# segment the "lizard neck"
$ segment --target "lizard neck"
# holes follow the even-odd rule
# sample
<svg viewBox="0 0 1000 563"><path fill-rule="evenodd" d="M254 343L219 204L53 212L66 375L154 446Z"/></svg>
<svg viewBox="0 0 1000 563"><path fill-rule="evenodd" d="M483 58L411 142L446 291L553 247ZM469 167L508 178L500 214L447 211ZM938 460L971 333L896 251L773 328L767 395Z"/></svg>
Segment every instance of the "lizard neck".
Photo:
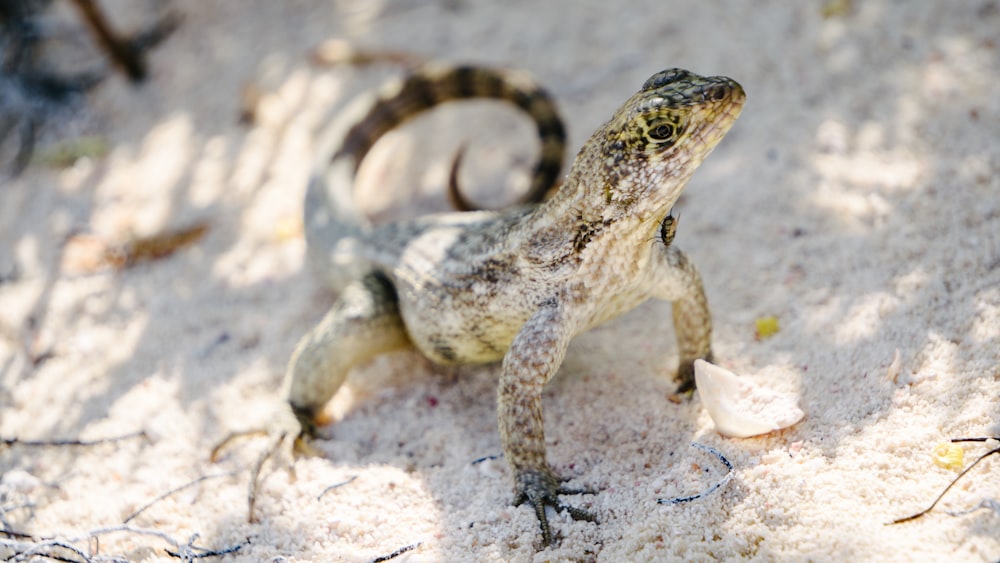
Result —
<svg viewBox="0 0 1000 563"><path fill-rule="evenodd" d="M659 223L671 210L691 177L693 170L661 170L655 176L638 166L611 166L609 160L598 155L594 156L581 151L564 183L553 196L539 207L533 215L535 220L548 225L557 226L571 238L579 225L584 224L617 230L648 227L652 234L659 228ZM543 227L537 224L534 231Z"/></svg>
<svg viewBox="0 0 1000 563"><path fill-rule="evenodd" d="M658 239L660 223L669 212L687 181L688 177L662 179L660 188L646 191L647 197L628 199L608 197L608 194L622 193L622 182L650 181L646 178L618 177L613 169L594 174L594 166L580 166L578 161L564 183L554 195L530 214L520 226L524 229L518 238L526 244L517 253L545 269L571 271L584 262L600 261L612 254L626 260L632 260L637 264L645 261L650 247L647 243Z"/></svg>

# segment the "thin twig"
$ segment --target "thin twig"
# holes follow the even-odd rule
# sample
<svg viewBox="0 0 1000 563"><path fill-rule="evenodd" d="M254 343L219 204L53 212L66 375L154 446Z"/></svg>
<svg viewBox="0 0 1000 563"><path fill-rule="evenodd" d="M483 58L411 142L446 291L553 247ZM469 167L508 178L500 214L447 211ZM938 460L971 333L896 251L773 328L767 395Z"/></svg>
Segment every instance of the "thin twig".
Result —
<svg viewBox="0 0 1000 563"><path fill-rule="evenodd" d="M416 543L402 547L387 555L377 557L370 562L373 563L382 563L389 560L393 559L407 552L417 548L422 545L422 542L418 542Z"/></svg>
<svg viewBox="0 0 1000 563"><path fill-rule="evenodd" d="M660 499L656 500L660 504L666 504L675 505L695 500L706 496L712 493L730 481L734 473L734 468L731 462L727 459L717 450L709 446L701 444L693 441L690 445L716 456L728 469L727 474L719 481L704 491L691 496Z"/></svg>
<svg viewBox="0 0 1000 563"><path fill-rule="evenodd" d="M210 550L193 545L199 534L194 534L187 543L175 552L169 550L165 550L167 554L173 557L182 559L186 562L190 562L196 559L200 559L220 556L236 552L246 545L250 543L249 538L243 543L217 550Z"/></svg>
<svg viewBox="0 0 1000 563"><path fill-rule="evenodd" d="M217 550L211 550L193 545L199 534L194 534L186 544L161 531L125 525L119 525L91 530L82 535L70 538L38 537L25 535L21 536L35 541L19 541L0 538L0 545L17 552L10 561L22 561L32 557L45 557L56 560L76 562L79 560L66 558L53 553L44 553L43 551L50 548L61 548L71 551L89 563L95 561L92 557L73 544L96 539L100 536L115 533L125 533L155 537L162 540L174 548L174 552L167 550L171 555L189 561L196 559L223 555L234 552L249 544L249 540L237 545ZM112 561L126 561L128 560L111 557ZM108 561L108 557L101 557L101 561Z"/></svg>
<svg viewBox="0 0 1000 563"><path fill-rule="evenodd" d="M238 551L250 542L247 542L243 544L238 544L219 550L211 550L193 554L184 554L177 552L173 552L169 550L165 550L167 554L173 557L184 559L186 561L197 559L212 557L218 557Z"/></svg>
<svg viewBox="0 0 1000 563"><path fill-rule="evenodd" d="M194 480L180 486L174 488L158 496L144 505L129 516L123 520L123 524L127 524L153 505L166 498L174 494L207 480L217 478L235 475L236 472L230 472L226 473L222 473L206 475L201 476Z"/></svg>
<svg viewBox="0 0 1000 563"><path fill-rule="evenodd" d="M92 446L117 442L139 437L148 437L144 431L139 431L119 436L89 440L81 439L28 440L24 440L16 437L10 438L0 438L0 444L10 446L17 445L29 447L54 447L77 446Z"/></svg>
<svg viewBox="0 0 1000 563"><path fill-rule="evenodd" d="M345 481L334 484L327 487L317 496L317 501L321 500L324 495L328 492L335 489L346 485L352 482L357 479L357 475L351 477Z"/></svg>
<svg viewBox="0 0 1000 563"><path fill-rule="evenodd" d="M996 437L975 437L973 438L955 438L949 440L953 443L972 442L986 442L992 440L1000 440L1000 438Z"/></svg>
<svg viewBox="0 0 1000 563"><path fill-rule="evenodd" d="M43 551L53 548L60 548L74 553L79 556L87 563L92 563L93 560L81 549L66 542L57 540L51 540L44 542L35 544L26 550L22 551L9 560L13 562L21 561L25 561L29 558L36 557L45 557L56 560L63 561L75 562L75 560L67 558L51 553L44 553Z"/></svg>
<svg viewBox="0 0 1000 563"><path fill-rule="evenodd" d="M478 458L469 464L474 465L481 463L498 459L502 457L502 454L493 454Z"/></svg>
<svg viewBox="0 0 1000 563"><path fill-rule="evenodd" d="M8 536L13 537L25 539L34 539L33 535L9 529L5 527L6 528L0 529L0 533Z"/></svg>
<svg viewBox="0 0 1000 563"><path fill-rule="evenodd" d="M1000 448L995 448L982 455L954 478L951 482L938 496L929 507L915 514L897 519L887 524L888 525L898 524L919 518L930 512L945 495L956 483L979 463L991 455L1000 453ZM986 441L991 438L973 438L969 439L953 439L952 442L981 441Z"/></svg>
<svg viewBox="0 0 1000 563"><path fill-rule="evenodd" d="M338 39L331 39L324 42L313 49L309 56L310 61L315 65L323 67L329 67L337 65L354 65L361 66L381 62L401 65L405 68L415 68L426 61L426 58L406 51L363 49L356 46L347 41Z"/></svg>

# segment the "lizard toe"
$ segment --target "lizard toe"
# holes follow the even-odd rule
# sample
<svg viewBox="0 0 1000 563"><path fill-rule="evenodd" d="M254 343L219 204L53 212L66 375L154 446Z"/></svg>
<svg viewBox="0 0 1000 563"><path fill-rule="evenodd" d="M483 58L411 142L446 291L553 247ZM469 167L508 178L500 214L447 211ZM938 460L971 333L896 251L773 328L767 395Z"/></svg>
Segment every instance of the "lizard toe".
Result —
<svg viewBox="0 0 1000 563"><path fill-rule="evenodd" d="M678 368L676 378L679 383L677 388L674 394L681 395L694 391L696 387L694 368L694 363L699 357L682 359ZM713 359L713 353L710 351L699 358L711 362Z"/></svg>
<svg viewBox="0 0 1000 563"><path fill-rule="evenodd" d="M290 405L291 410L297 422L296 436L296 440L300 440L304 438L314 438L317 434L318 422L312 409L291 404ZM289 424L289 426L294 426L294 424Z"/></svg>
<svg viewBox="0 0 1000 563"><path fill-rule="evenodd" d="M559 512L565 511L575 520L580 521L597 522L595 515L588 511L572 506L564 504L559 500L559 495L591 494L595 492L589 490L567 489L559 486L560 479L550 471L524 471L519 474L517 481L517 488L515 500L516 505L527 503L532 507L539 522L544 547L550 546L553 542L552 529L548 521L545 509L549 505Z"/></svg>

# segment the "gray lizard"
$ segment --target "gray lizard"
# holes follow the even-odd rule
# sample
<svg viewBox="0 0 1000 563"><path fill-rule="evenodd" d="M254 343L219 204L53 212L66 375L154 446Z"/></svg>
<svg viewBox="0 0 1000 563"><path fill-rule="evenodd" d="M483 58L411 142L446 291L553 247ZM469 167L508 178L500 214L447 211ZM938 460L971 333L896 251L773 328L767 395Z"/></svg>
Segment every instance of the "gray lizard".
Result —
<svg viewBox="0 0 1000 563"><path fill-rule="evenodd" d="M340 296L329 312L297 345L286 374L287 399L305 435L313 432L324 407L353 367L383 353L412 346L438 364L480 364L503 360L497 394L497 413L504 456L513 473L515 503L529 502L538 518L545 546L554 539L544 511L547 504L578 519L594 520L589 512L562 504L558 495L568 493L546 459L541 392L558 369L573 336L628 311L649 298L671 300L680 356L679 390L693 388L693 360L711 357L711 320L699 273L682 251L670 244L676 224L669 212L696 169L726 134L742 110L746 95L739 84L726 77L704 77L678 68L662 71L649 78L581 148L563 184L544 202L500 211L437 214L372 226L358 212L350 194L358 164L377 137L413 113L454 98L489 97L510 100L529 113L536 110L543 157L536 168L534 193L543 193L551 183L553 152L562 150L562 131L547 99L537 102L527 94L539 89L516 74L478 69L429 67L371 104L366 122L332 127L307 191L305 221L310 260Z"/></svg>

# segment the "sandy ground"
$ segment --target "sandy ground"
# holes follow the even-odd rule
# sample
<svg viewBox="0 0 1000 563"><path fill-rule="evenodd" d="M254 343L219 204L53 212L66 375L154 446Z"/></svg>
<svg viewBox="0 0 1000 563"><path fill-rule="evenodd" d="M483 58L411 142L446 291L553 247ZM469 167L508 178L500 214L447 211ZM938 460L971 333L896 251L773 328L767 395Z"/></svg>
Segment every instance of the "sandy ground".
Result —
<svg viewBox="0 0 1000 563"><path fill-rule="evenodd" d="M38 536L72 538L117 525L161 494L207 475L206 479L151 505L128 524L214 550L242 544L230 561L368 561L418 543L395 561L924 560L996 561L1000 556L1000 514L987 508L949 516L1000 496L997 459L981 463L927 517L894 527L884 523L924 508L959 472L932 463L933 448L950 437L1000 435L1000 14L998 2L860 2L843 14L824 15L822 2L589 2L381 1L210 2L178 0L168 4L185 16L182 27L151 55L152 80L136 89L114 76L88 98L88 127L108 140L109 152L60 170L35 165L0 188L0 437L29 439L96 438L145 431L146 437L101 446L45 448L15 445L0 449L0 504L5 527ZM514 507L504 461L472 462L500 452L494 406L496 366L442 371L406 352L358 370L334 400L322 457L265 463L253 523L247 521L248 472L269 443L261 437L237 442L213 465L208 450L228 432L266 425L282 402L278 389L292 346L334 299L304 268L304 242L294 233L316 132L346 101L401 72L391 65L325 71L307 63L306 50L330 37L447 60L509 66L531 70L557 97L575 148L654 72L673 66L736 78L749 94L744 115L685 192L677 241L701 268L714 314L717 363L773 389L800 392L804 421L778 434L742 440L719 437L697 398L676 405L668 401L676 358L668 304L652 302L577 339L545 396L550 459L576 485L601 492L567 500L598 514L599 526L553 515L559 545L539 553L537 525L528 507ZM388 185L370 200L373 215L446 207L441 188L451 148L468 139L483 174L466 178L486 191L515 188L531 161L530 130L500 109L451 108L391 136L365 166L370 182ZM210 226L205 238L171 257L122 270L86 268L71 253L81 240L119 241L198 223ZM131 531L106 534L80 547L137 561L167 561L168 540ZM695 493L721 478L725 469L689 442L710 444L735 464L734 480L708 498L678 506L657 505L656 499ZM239 125L240 91L251 82L263 93L257 126ZM782 330L766 340L754 339L754 320L773 314ZM989 446L968 444L966 464ZM142 21L143 9L133 8L123 26Z"/></svg>

